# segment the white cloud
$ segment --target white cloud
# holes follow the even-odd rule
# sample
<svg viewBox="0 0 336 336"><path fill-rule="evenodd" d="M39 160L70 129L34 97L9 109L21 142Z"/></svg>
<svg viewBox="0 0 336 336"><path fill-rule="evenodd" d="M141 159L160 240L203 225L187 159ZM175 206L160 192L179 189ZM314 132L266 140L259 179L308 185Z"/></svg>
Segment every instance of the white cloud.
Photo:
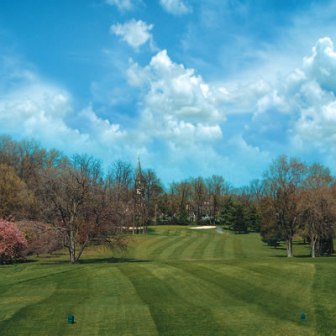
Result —
<svg viewBox="0 0 336 336"><path fill-rule="evenodd" d="M316 80L318 82L322 89L329 90L336 94L336 54L334 50L334 46L332 41L328 36L323 38L319 39L315 46L313 47L311 56L304 59L303 68L307 74L312 80Z"/></svg>
<svg viewBox="0 0 336 336"><path fill-rule="evenodd" d="M160 0L160 3L163 8L168 12L175 15L181 15L186 14L191 12L191 7L185 4L183 0Z"/></svg>
<svg viewBox="0 0 336 336"><path fill-rule="evenodd" d="M120 37L131 46L136 49L137 49L144 44L148 42L151 43L153 42L152 34L150 32L154 26L146 23L141 20L137 21L133 19L123 24L115 24L110 27L110 32Z"/></svg>
<svg viewBox="0 0 336 336"><path fill-rule="evenodd" d="M106 143L106 144L121 140L124 140L127 136L127 132L121 129L121 125L111 123L109 120L98 117L96 113L93 111L92 107L88 107L79 113L79 117L81 120L82 128L84 125L86 133L94 135L96 140L97 140L101 143Z"/></svg>
<svg viewBox="0 0 336 336"><path fill-rule="evenodd" d="M117 10L124 11L130 10L134 7L133 6L132 0L106 0L106 3L110 5L115 6L119 9Z"/></svg>
<svg viewBox="0 0 336 336"><path fill-rule="evenodd" d="M118 124L114 124L102 119L91 109L86 109L79 113L73 110L73 104L71 95L67 91L60 87L44 81L34 74L30 72L30 76L26 76L26 71L18 69L17 73L23 74L20 78L20 87L10 88L0 93L0 133L4 134L8 134L20 139L25 138L33 138L49 148L56 148L63 151L68 154L79 153L85 151L104 159L109 152L115 154L121 153L120 144L128 135ZM76 127L72 126L70 120L76 119Z"/></svg>
<svg viewBox="0 0 336 336"><path fill-rule="evenodd" d="M169 57L165 49L153 57L148 65L142 68L137 63L132 63L128 70L128 79L130 84L139 87L143 90L141 105L141 124L148 129L152 136L161 137L176 144L184 145L188 142L199 141L209 141L221 139L222 133L219 123L223 121L225 117L215 94L212 89L200 76L196 75L194 70L186 68L182 65L174 63Z"/></svg>
<svg viewBox="0 0 336 336"><path fill-rule="evenodd" d="M256 105L250 99L251 110L254 116L243 134L255 143L259 143L262 150L270 150L274 147L274 151L279 153L284 152L290 155L302 155L307 158L316 158L322 163L336 165L336 96L336 55L332 40L328 37L318 39L311 54L303 59L302 66L291 73L286 77L281 78L258 95L249 89L250 95L255 98ZM234 100L231 104L241 106L242 103ZM248 101L249 94L245 92L247 99L241 95L243 100Z"/></svg>
<svg viewBox="0 0 336 336"><path fill-rule="evenodd" d="M43 80L32 71L16 65L6 72L6 78L0 78L0 132L13 135L17 138L33 137L47 147L56 147L68 154L84 151L110 162L117 158L134 161L138 153L146 166L154 167L166 182L174 178L185 179L187 173L204 175L221 174L238 185L248 182L249 178L258 177L273 157L284 152L290 155L320 155L320 162L336 165L336 107L335 88L336 68L333 44L329 37L318 40L310 55L303 60L302 66L272 84L264 80L234 85L207 82L193 69L173 61L165 50L158 52L145 67L130 60L126 79L137 97L137 113L120 125L107 117L101 118L92 106L79 110L74 110L73 98L67 90ZM15 85L9 85L8 74L15 77Z"/></svg>

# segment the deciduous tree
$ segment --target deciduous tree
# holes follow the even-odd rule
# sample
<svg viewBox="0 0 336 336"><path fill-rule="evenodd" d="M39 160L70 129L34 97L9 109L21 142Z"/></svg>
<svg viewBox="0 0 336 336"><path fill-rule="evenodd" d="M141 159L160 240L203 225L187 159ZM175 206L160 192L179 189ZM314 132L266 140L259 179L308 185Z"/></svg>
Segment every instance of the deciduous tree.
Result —
<svg viewBox="0 0 336 336"><path fill-rule="evenodd" d="M336 220L336 202L332 195L330 187L333 180L328 169L318 164L315 164L309 167L307 176L304 182L304 187L301 193L299 203L299 207L304 236L309 238L311 249L311 255L313 258L321 253L320 248L321 241L332 240L334 233L334 224Z"/></svg>
<svg viewBox="0 0 336 336"><path fill-rule="evenodd" d="M33 194L29 191L26 184L16 175L15 170L11 167L5 164L0 164L0 218L20 218L29 216L29 209L33 202L34 198Z"/></svg>
<svg viewBox="0 0 336 336"><path fill-rule="evenodd" d="M13 222L6 221L4 220L0 220L0 263L5 263L12 262L23 256L23 252L27 246L27 242L24 236Z"/></svg>
<svg viewBox="0 0 336 336"><path fill-rule="evenodd" d="M293 254L292 246L293 238L299 227L299 212L298 203L300 195L300 189L302 186L305 175L305 165L297 159L289 159L285 156L281 156L273 162L265 175L265 189L268 193L270 202L266 203L271 207L271 211L266 211L274 217L274 223L278 228L286 241L287 249L287 256L292 258Z"/></svg>

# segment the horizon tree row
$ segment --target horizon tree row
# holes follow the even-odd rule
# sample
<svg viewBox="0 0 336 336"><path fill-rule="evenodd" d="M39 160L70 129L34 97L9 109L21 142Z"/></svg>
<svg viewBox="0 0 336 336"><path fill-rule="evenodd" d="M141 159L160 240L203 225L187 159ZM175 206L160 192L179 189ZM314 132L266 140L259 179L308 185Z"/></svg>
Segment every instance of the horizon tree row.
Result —
<svg viewBox="0 0 336 336"><path fill-rule="evenodd" d="M127 245L126 233L145 233L148 225L165 224L197 224L221 225L237 233L260 232L262 239L270 245L277 245L281 240L286 243L288 257L293 256L293 238L300 237L310 244L312 257L332 253L336 218L336 191L335 180L331 175L329 169L319 164L306 165L298 159L281 156L272 162L261 180L252 181L249 186L234 189L222 176L214 175L207 178L198 177L171 183L167 190L153 170L141 170L140 161L135 169L129 162L115 161L105 173L100 161L87 155L74 155L71 159L56 150L46 150L33 141L15 141L3 135L0 139L0 217L9 221L16 220L20 229L25 233L31 253L51 252L63 246L69 250L69 259L73 263L79 260L85 248L91 243L102 243L121 248Z"/></svg>

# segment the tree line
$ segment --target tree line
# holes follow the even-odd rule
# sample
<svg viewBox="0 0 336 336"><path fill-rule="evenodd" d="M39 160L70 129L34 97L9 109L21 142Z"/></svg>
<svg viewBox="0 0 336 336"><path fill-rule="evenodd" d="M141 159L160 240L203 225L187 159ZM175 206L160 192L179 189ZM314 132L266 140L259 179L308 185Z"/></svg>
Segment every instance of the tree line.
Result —
<svg viewBox="0 0 336 336"><path fill-rule="evenodd" d="M288 257L293 256L293 241L297 236L310 244L312 257L333 253L333 241L335 230L336 208L336 183L328 168L318 164L306 164L297 159L281 156L272 162L261 180L252 181L248 186L233 188L222 176L214 175L207 178L198 177L172 183L166 189L152 169L142 170L140 164L135 168L129 163L122 161L114 161L105 171L99 160L87 155L75 155L71 158L54 149L48 150L33 141L16 141L3 135L0 139L0 251L0 261L12 260L25 254L52 252L63 247L67 248L70 262L77 262L88 245L103 243L116 248L126 248L128 234L145 233L148 225L181 224L220 225L239 234L259 231L265 243L276 247L281 240L286 243ZM12 248L12 255L2 253L5 249L5 230L13 235L16 231L20 248Z"/></svg>

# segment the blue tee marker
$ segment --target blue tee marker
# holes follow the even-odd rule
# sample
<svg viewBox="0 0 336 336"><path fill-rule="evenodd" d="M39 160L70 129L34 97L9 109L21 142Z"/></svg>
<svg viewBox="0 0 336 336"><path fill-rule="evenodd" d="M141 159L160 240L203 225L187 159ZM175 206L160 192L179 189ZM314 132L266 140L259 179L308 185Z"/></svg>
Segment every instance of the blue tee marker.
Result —
<svg viewBox="0 0 336 336"><path fill-rule="evenodd" d="M70 313L67 315L67 323L70 324L74 324L74 315Z"/></svg>
<svg viewBox="0 0 336 336"><path fill-rule="evenodd" d="M300 321L303 322L306 320L306 315L303 311L300 316Z"/></svg>

